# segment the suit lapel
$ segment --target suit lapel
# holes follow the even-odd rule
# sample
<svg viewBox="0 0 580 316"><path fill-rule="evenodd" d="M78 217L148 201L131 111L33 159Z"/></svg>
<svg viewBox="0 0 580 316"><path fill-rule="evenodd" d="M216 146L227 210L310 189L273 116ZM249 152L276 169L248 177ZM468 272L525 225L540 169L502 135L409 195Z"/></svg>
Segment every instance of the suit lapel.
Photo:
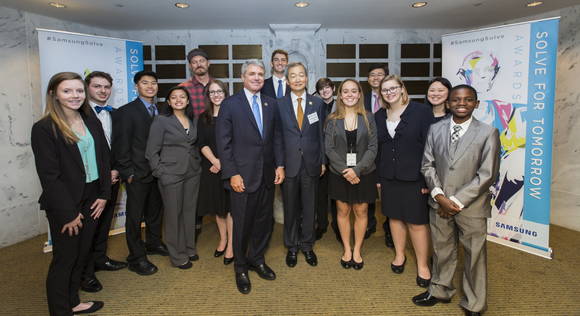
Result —
<svg viewBox="0 0 580 316"><path fill-rule="evenodd" d="M265 139L267 135L266 133L269 129L271 124L273 123L273 119L270 118L273 117L272 111L274 111L274 109L269 102L263 100L261 95L260 101L261 101L262 114L263 134L262 138Z"/></svg>
<svg viewBox="0 0 580 316"><path fill-rule="evenodd" d="M316 109L314 105L315 103L312 96L308 94L306 94L306 100L304 109L304 115L302 129L302 133L305 133L307 129L309 129L311 125L308 116L316 112Z"/></svg>
<svg viewBox="0 0 580 316"><path fill-rule="evenodd" d="M364 119L362 115L357 115L357 133L356 140L357 148L360 143L362 137L363 131L366 133L366 127Z"/></svg>
<svg viewBox="0 0 580 316"><path fill-rule="evenodd" d="M292 100L290 94L288 94L282 99L278 99L279 101L282 105L288 116L288 119L292 122L295 129L299 130L297 119L294 111L293 106Z"/></svg>
<svg viewBox="0 0 580 316"><path fill-rule="evenodd" d="M251 106L248 101L245 94L245 93L243 89L239 92L238 96L239 100L242 105L242 112L244 112L254 127L256 131L260 134L258 126L253 113L251 109Z"/></svg>
<svg viewBox="0 0 580 316"><path fill-rule="evenodd" d="M477 135L479 128L479 122L474 118L471 123L469 127L465 133L458 141L457 147L455 151L451 165L455 163L465 152L468 146L473 142ZM446 133L450 133L450 132L448 127L448 132ZM449 137L449 143L450 141L450 135Z"/></svg>
<svg viewBox="0 0 580 316"><path fill-rule="evenodd" d="M150 124L153 118L150 114L145 105L141 100L140 98L137 98L135 101L137 109L137 111L141 113L142 116L146 117L149 122Z"/></svg>

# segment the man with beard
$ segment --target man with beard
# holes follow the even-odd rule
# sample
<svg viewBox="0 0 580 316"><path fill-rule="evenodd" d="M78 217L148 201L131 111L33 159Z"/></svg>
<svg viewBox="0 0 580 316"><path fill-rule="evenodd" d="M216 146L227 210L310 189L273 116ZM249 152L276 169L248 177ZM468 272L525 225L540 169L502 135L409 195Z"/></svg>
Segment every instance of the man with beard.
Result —
<svg viewBox="0 0 580 316"><path fill-rule="evenodd" d="M188 53L187 57L192 74L192 77L186 81L185 81L178 85L185 87L188 91L190 96L190 100L193 110L195 116L199 116L205 109L205 103L204 88L212 79L210 76L208 71L210 63L207 53L199 48L195 48Z"/></svg>

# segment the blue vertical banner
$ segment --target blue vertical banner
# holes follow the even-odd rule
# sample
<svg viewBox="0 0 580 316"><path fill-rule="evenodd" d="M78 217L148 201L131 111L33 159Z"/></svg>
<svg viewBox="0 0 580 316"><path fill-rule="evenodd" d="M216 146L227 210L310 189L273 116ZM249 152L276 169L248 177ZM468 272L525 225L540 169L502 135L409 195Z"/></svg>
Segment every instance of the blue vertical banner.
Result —
<svg viewBox="0 0 580 316"><path fill-rule="evenodd" d="M559 17L542 20L532 21L445 35L442 39L443 73L453 84L468 84L476 89L480 103L474 114L475 118L496 128L500 131L501 151L500 171L497 181L490 189L492 209L492 216L488 221L488 240L551 259L552 251L549 245L551 165L556 69Z"/></svg>
<svg viewBox="0 0 580 316"><path fill-rule="evenodd" d="M127 80L128 102L129 102L139 97L133 82L133 78L135 74L143 69L143 47L141 42L129 41L125 41L126 49L126 58L127 72L126 70Z"/></svg>

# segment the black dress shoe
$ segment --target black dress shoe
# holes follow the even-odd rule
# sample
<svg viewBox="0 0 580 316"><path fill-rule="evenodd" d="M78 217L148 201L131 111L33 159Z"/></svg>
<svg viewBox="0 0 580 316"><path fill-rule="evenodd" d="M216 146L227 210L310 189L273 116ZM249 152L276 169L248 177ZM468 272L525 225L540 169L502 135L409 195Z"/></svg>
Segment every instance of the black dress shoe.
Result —
<svg viewBox="0 0 580 316"><path fill-rule="evenodd" d="M402 274L404 271L405 266L406 262L406 256L402 265L395 265L391 263L391 268L394 273L398 274Z"/></svg>
<svg viewBox="0 0 580 316"><path fill-rule="evenodd" d="M288 267L295 267L297 263L297 252L291 251L290 250L287 252L286 259L286 263Z"/></svg>
<svg viewBox="0 0 580 316"><path fill-rule="evenodd" d="M199 256L198 254L194 254L196 255L189 256L189 259L192 263L193 261L197 261L199 260Z"/></svg>
<svg viewBox="0 0 580 316"><path fill-rule="evenodd" d="M108 258L107 259L104 263L100 264L95 264L95 271L114 271L122 269L127 267L127 263L125 262L118 261Z"/></svg>
<svg viewBox="0 0 580 316"><path fill-rule="evenodd" d="M222 256L225 252L225 247L224 250L220 251L216 249L214 252L214 257L217 257L215 258Z"/></svg>
<svg viewBox="0 0 580 316"><path fill-rule="evenodd" d="M232 263L234 261L234 257L228 258L225 256L224 255L223 261L224 265L228 265Z"/></svg>
<svg viewBox="0 0 580 316"><path fill-rule="evenodd" d="M390 248L394 248L394 243L392 237L393 236L389 233L386 233L385 236L385 243L386 247Z"/></svg>
<svg viewBox="0 0 580 316"><path fill-rule="evenodd" d="M273 270L268 266L264 263L256 266L251 265L249 266L249 270L255 271L261 278L268 280L275 280L276 276Z"/></svg>
<svg viewBox="0 0 580 316"><path fill-rule="evenodd" d="M420 287L425 288L429 287L431 279L424 279L417 275L416 280L416 284Z"/></svg>
<svg viewBox="0 0 580 316"><path fill-rule="evenodd" d="M365 232L364 239L368 239L372 234L376 232L376 227L367 227L366 231Z"/></svg>
<svg viewBox="0 0 580 316"><path fill-rule="evenodd" d="M440 299L433 296L427 291L423 293L413 297L412 300L415 305L427 307L428 306L433 306L438 303L448 303L452 300L448 299Z"/></svg>
<svg viewBox="0 0 580 316"><path fill-rule="evenodd" d="M239 291L243 294L248 294L251 290L251 284L248 273L236 273L236 284Z"/></svg>
<svg viewBox="0 0 580 316"><path fill-rule="evenodd" d="M189 269L193 266L192 265L191 261L187 261L187 262L181 265L177 266L177 268L182 269L184 270Z"/></svg>
<svg viewBox="0 0 580 316"><path fill-rule="evenodd" d="M479 312L476 312L470 311L462 307L463 310L465 315L468 316L479 316L483 313Z"/></svg>
<svg viewBox="0 0 580 316"><path fill-rule="evenodd" d="M73 312L73 314L88 314L93 313L99 310L104 306L104 302L100 301L92 301L93 305L89 308L84 310L78 311Z"/></svg>
<svg viewBox="0 0 580 316"><path fill-rule="evenodd" d="M168 256L169 254L169 253L165 245L163 244L159 244L161 245L153 246L147 246L146 249L147 254L156 255Z"/></svg>
<svg viewBox="0 0 580 316"><path fill-rule="evenodd" d="M355 270L361 270L364 266L364 261L358 262L354 261L354 259L352 259L352 268Z"/></svg>
<svg viewBox="0 0 580 316"><path fill-rule="evenodd" d="M306 262L311 266L317 266L318 261L315 252L312 250L308 251L303 251L303 253L305 257Z"/></svg>
<svg viewBox="0 0 580 316"><path fill-rule="evenodd" d="M352 267L353 263L352 259L348 261L346 261L341 258L340 261L341 266L345 269L350 269Z"/></svg>
<svg viewBox="0 0 580 316"><path fill-rule="evenodd" d="M93 277L88 278L84 278L81 282L81 289L86 292L90 292L92 293L101 291L103 287L97 278L93 276Z"/></svg>
<svg viewBox="0 0 580 316"><path fill-rule="evenodd" d="M128 265L128 269L140 275L151 275L157 272L158 268L153 264L147 260L146 259L135 263L131 263Z"/></svg>
<svg viewBox="0 0 580 316"><path fill-rule="evenodd" d="M316 240L320 240L326 232L328 230L324 229L317 229L315 233L316 239Z"/></svg>

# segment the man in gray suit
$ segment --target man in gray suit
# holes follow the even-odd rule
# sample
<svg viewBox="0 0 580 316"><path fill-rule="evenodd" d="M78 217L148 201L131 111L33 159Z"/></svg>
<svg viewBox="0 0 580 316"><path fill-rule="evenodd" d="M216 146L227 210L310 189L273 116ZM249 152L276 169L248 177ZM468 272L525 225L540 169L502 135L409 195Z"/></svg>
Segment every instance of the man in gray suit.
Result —
<svg viewBox="0 0 580 316"><path fill-rule="evenodd" d="M498 130L472 117L472 113L479 103L475 89L467 85L460 85L450 89L448 107L452 114L451 118L445 119L431 126L427 139L422 164L422 171L433 198L429 200L430 208L430 223L434 252L431 284L428 291L414 297L411 301L420 306L432 306L440 302L448 304L455 292L453 281L457 260L457 235L465 251L463 285L464 296L459 303L466 315L480 315L486 308L487 275L486 270L486 239L487 219L490 215L491 209L489 188L497 178L499 167L499 157L500 143Z"/></svg>

